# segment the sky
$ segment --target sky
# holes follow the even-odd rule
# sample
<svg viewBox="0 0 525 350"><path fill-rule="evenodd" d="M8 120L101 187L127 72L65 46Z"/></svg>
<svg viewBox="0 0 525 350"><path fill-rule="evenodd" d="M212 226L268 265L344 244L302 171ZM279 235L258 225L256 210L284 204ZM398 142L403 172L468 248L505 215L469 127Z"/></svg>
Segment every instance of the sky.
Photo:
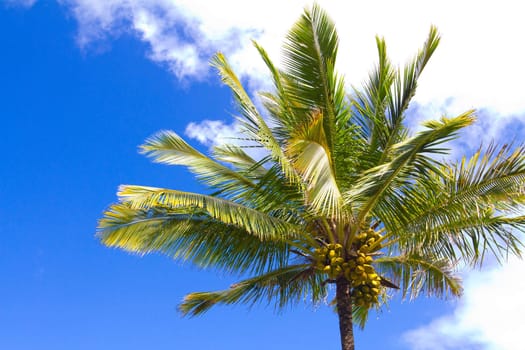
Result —
<svg viewBox="0 0 525 350"><path fill-rule="evenodd" d="M231 277L191 266L160 255L139 256L102 246L95 237L96 224L105 208L115 200L118 184L138 184L196 191L202 190L186 170L151 163L137 152L137 146L158 130L170 129L184 136L202 151L236 133L230 93L220 83L207 62L219 50L225 53L252 93L267 87L267 76L249 40L258 40L278 63L280 43L308 1L261 1L75 0L5 0L0 3L0 133L3 145L0 167L0 309L0 349L187 349L250 349L339 348L337 318L329 306L302 303L276 314L270 305L218 307L200 318L182 318L175 307L188 292L225 288L234 281ZM375 63L375 35L384 36L393 61L400 65L417 52L433 23L441 32L442 42L422 77L408 123L417 131L419 121L477 108L478 122L453 143L452 159L476 149L480 142L525 140L525 97L523 91L525 50L521 44L525 30L518 1L441 1L423 8L420 1L319 2L335 20L341 40L338 70L345 74L348 86L359 86ZM525 263L512 259L501 267L490 260L481 271L464 271L465 293L461 300L438 300L424 297L410 303L395 296L388 308L372 316L365 330L356 332L357 349L449 350L454 349L519 350L521 333L525 328L525 305L519 293L524 287Z"/></svg>

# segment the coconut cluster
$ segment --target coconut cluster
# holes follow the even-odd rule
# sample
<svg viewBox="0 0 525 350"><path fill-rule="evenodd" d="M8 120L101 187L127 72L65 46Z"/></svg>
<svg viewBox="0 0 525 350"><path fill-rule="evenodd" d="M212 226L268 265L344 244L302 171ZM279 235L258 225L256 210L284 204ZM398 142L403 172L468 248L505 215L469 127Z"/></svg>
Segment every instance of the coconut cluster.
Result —
<svg viewBox="0 0 525 350"><path fill-rule="evenodd" d="M343 274L345 268L348 264L345 262L344 255L344 250L342 245L337 243L338 244L329 244L321 248L315 250L314 255L314 259L316 262L316 268L324 272L328 275L330 279L335 279L339 277Z"/></svg>
<svg viewBox="0 0 525 350"><path fill-rule="evenodd" d="M337 243L327 245L315 250L314 257L316 268L326 273L330 279L335 279L343 277L350 281L352 288L352 294L355 304L360 306L369 307L378 302L381 282L381 278L376 272L372 264L373 258L370 254L382 248L379 240L382 236L371 228L360 233L355 239L350 253L346 255L342 245Z"/></svg>
<svg viewBox="0 0 525 350"><path fill-rule="evenodd" d="M371 263L373 262L373 258L370 254L380 249L381 245L379 241L382 238L380 234L369 228L358 235L353 243L353 248L357 253L357 257L355 260L355 267L347 278L351 283L353 288L352 293L356 305L368 307L378 302L381 280Z"/></svg>

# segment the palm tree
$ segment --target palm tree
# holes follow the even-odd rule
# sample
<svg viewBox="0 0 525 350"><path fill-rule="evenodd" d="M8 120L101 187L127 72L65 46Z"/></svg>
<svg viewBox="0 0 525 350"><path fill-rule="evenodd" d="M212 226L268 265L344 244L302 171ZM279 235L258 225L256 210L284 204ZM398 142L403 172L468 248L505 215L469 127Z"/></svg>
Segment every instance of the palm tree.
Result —
<svg viewBox="0 0 525 350"><path fill-rule="evenodd" d="M179 307L183 314L199 315L216 304L255 303L263 300L274 302L278 308L302 300L307 296L315 303L323 302L331 287L335 285L335 304L339 320L342 350L354 349L353 324L364 326L369 310L385 303L390 292L399 289L404 296L416 297L422 292L436 296L461 295L461 283L456 273L456 264L481 265L487 252L502 260L509 254L519 255L521 245L515 232L524 230L525 217L519 211L525 200L525 147L490 145L456 164L437 159L448 150L443 144L457 136L459 131L475 121L474 112L468 111L458 116L425 122L423 132L411 133L403 123L419 77L439 42L437 30L432 28L421 50L403 69L394 68L387 57L385 41L377 39L379 62L363 87L347 94L343 78L335 72L338 39L334 24L318 6L314 5L302 15L289 32L283 47L283 69L278 69L259 45L255 45L271 74L275 91L260 93L266 114L259 112L222 54L217 54L212 61L225 84L231 88L240 113L238 118L244 142L265 152L261 159L254 159L240 146L230 144L217 146L210 157L199 152L172 131L163 131L148 139L140 150L158 163L186 166L211 192L206 195L161 188L123 185L119 190L119 202L110 206L99 223L98 235L105 245L142 253L162 252L178 259L236 274L254 275L221 291L188 294Z"/></svg>

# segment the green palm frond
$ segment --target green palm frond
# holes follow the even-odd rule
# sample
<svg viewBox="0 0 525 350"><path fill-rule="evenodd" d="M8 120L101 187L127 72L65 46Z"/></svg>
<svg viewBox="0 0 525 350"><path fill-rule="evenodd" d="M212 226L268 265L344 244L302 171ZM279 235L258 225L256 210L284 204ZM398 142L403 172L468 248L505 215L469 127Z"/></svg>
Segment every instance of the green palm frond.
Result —
<svg viewBox="0 0 525 350"><path fill-rule="evenodd" d="M332 157L323 125L323 116L320 111L312 113L306 124L302 125L293 133L286 150L286 153L293 163L292 163L297 172L301 175L305 184L307 203L313 207L316 212L329 217L339 217L341 213L342 200L340 191L336 182L334 165L331 163Z"/></svg>
<svg viewBox="0 0 525 350"><path fill-rule="evenodd" d="M235 145L227 144L222 144L224 145L215 146L213 150L214 159L231 164L236 169L235 173L240 173L251 180L256 181L265 175L267 171L264 167L264 161L257 161L255 160L243 150L243 148Z"/></svg>
<svg viewBox="0 0 525 350"><path fill-rule="evenodd" d="M398 256L380 257L375 260L375 264L380 272L385 275L401 288L404 297L409 294L411 298L416 298L423 290L428 295L434 295L440 297L448 295L459 296L462 292L461 281L455 272L455 267L449 260L441 259L436 256L429 255L427 256L414 253Z"/></svg>
<svg viewBox="0 0 525 350"><path fill-rule="evenodd" d="M258 302L266 300L269 303L275 302L275 307L280 310L290 303L299 301L307 297L312 299L313 303L321 301L326 294L326 291L321 279L322 277L315 273L309 264L303 265L293 265L286 267L252 278L236 283L226 290L215 292L208 292L192 293L187 295L179 306L179 310L185 315L195 316L207 311L213 306L219 304L226 304L243 303L251 305Z"/></svg>
<svg viewBox="0 0 525 350"><path fill-rule="evenodd" d="M483 199L490 201L495 205L499 205L501 209L511 208L502 206L504 203L511 206L524 204L523 197L516 195L525 194L525 146L520 146L513 149L511 145L504 145L499 148L491 144L484 152L480 149L468 160L464 157L461 162L452 167L452 173L450 177L445 180L445 186L453 195L455 201L464 201L474 197L478 200Z"/></svg>
<svg viewBox="0 0 525 350"><path fill-rule="evenodd" d="M269 115L274 126L272 127L274 134L277 138L286 139L289 133L289 130L293 130L293 123L289 122L296 120L294 108L298 106L292 102L287 91L286 86L290 84L285 81L286 74L282 74L279 70L273 63L264 49L258 44L254 42L256 48L271 74L275 90L275 94L269 93L258 93L263 99L263 103L269 113Z"/></svg>
<svg viewBox="0 0 525 350"><path fill-rule="evenodd" d="M133 209L139 209L146 210L152 208L165 208L179 210L201 210L215 220L244 229L248 233L256 236L262 240L292 240L298 237L298 228L291 224L278 218L270 216L266 214L240 204L216 197L180 191L151 187L126 185L120 187L118 194L120 201L128 204Z"/></svg>
<svg viewBox="0 0 525 350"><path fill-rule="evenodd" d="M258 144L266 148L274 159L282 166L283 171L291 182L298 182L298 178L288 160L284 155L282 148L264 119L257 110L254 104L245 90L240 81L233 71L226 59L220 52L212 60L212 64L218 71L222 79L223 83L227 85L232 91L238 106L242 113L242 117L239 121L248 137Z"/></svg>
<svg viewBox="0 0 525 350"><path fill-rule="evenodd" d="M387 122L386 110L391 99L392 90L391 88L396 75L395 71L387 55L386 44L383 38L376 37L376 42L378 53L378 64L369 76L369 80L365 83L362 91L358 90L354 88L353 104L356 113L353 113L353 122L359 125L364 138L369 144L369 148L367 153L377 153L378 158L380 156L380 150L385 149L390 133L389 127L392 123ZM373 163L376 164L379 162L379 158Z"/></svg>
<svg viewBox="0 0 525 350"><path fill-rule="evenodd" d="M429 227L425 230L410 234L399 233L401 240L410 250L429 251L448 259L462 259L471 264L481 264L486 253L489 252L500 261L506 260L509 254L520 256L522 247L518 233L525 233L525 216L514 217L510 218L495 215L490 211L484 211L480 208L476 211L460 208L455 214L435 218L434 226Z"/></svg>
<svg viewBox="0 0 525 350"><path fill-rule="evenodd" d="M371 74L362 91L355 89L352 101L355 109L354 120L361 128L364 137L370 146L366 156L375 166L389 160L391 155L390 148L405 139L407 135L406 129L403 124L404 114L411 100L415 94L417 86L417 81L426 65L439 44L440 39L436 27L431 27L427 40L414 59L406 65L403 70L394 69L387 55L385 41L380 38L376 38L379 59L377 67Z"/></svg>
<svg viewBox="0 0 525 350"><path fill-rule="evenodd" d="M403 243L408 244L414 249L420 246L435 249L451 259L457 259L459 254L473 264L481 262L486 251L491 251L498 259L503 260L509 252L519 255L521 250L517 233L525 230L521 215L525 201L523 196L525 179L525 151L522 146L512 150L505 145L500 149L490 146L484 153L480 149L469 159L464 159L457 165L441 165L439 172L425 178L419 178L402 197L391 197L381 202L376 209L389 229L398 233Z"/></svg>
<svg viewBox="0 0 525 350"><path fill-rule="evenodd" d="M303 217L306 207L304 201L304 191L301 184L291 184L283 173L279 164L275 165L268 169L265 175L259 178L258 184L257 188L244 193L244 197L248 199L251 207L260 211L267 213L274 213L271 215L281 218L288 217L285 219L297 224L304 224L305 217ZM281 212L286 213L282 215L276 213Z"/></svg>
<svg viewBox="0 0 525 350"><path fill-rule="evenodd" d="M359 127L348 122L346 122L338 127L337 138L335 144L334 154L335 164L335 173L336 180L341 192L346 192L360 177L363 172L363 165L361 164L368 147L366 142L364 142L359 134L360 132ZM366 166L367 170L371 166Z"/></svg>
<svg viewBox="0 0 525 350"><path fill-rule="evenodd" d="M423 70L438 46L440 39L439 34L436 27L431 26L427 39L422 48L418 53L412 62L408 63L401 74L399 70L393 83L394 92L391 96L392 98L389 104L387 123L390 130L390 134L395 136L390 138L385 148L388 148L388 145L392 145L398 141L395 137L397 130L402 127L402 122L404 118L403 114L408 107L411 100L415 94L417 86L417 82Z"/></svg>
<svg viewBox="0 0 525 350"><path fill-rule="evenodd" d="M436 168L433 160L425 156L425 153L442 153L441 149L436 147L441 144L454 138L458 130L471 124L474 120L473 111L469 111L454 118L443 118L439 121L430 121L423 124L429 129L421 132L415 136L393 146L396 156L389 162L373 168L366 172L361 180L351 189L344 194L345 202L353 207L358 206L360 210L359 223L365 218L385 194L394 190L392 184L397 183L399 187L410 182L412 177L418 177Z"/></svg>
<svg viewBox="0 0 525 350"><path fill-rule="evenodd" d="M249 178L223 165L199 152L188 144L178 135L171 131L162 131L146 140L145 144L141 146L141 152L154 160L155 162L172 165L183 165L188 167L197 177L201 181L212 187L220 190L226 195L247 190L247 189L256 187L256 184Z"/></svg>
<svg viewBox="0 0 525 350"><path fill-rule="evenodd" d="M353 305L352 314L353 322L358 325L360 329L364 329L365 325L368 320L370 309L362 306Z"/></svg>
<svg viewBox="0 0 525 350"><path fill-rule="evenodd" d="M240 228L214 220L198 211L154 208L148 209L133 209L126 203L112 205L106 213L105 217L100 221L98 235L104 244L111 247L117 247L134 253L147 254L153 252L160 252L179 260L190 261L201 267L212 267L232 273L239 272L261 273L285 264L289 257L288 244L283 241L262 240Z"/></svg>
<svg viewBox="0 0 525 350"><path fill-rule="evenodd" d="M270 129L262 117L257 110L254 104L226 59L222 53L218 53L211 59L211 65L216 68L224 84L228 86L232 91L238 107L242 115L243 119L241 120L242 124L255 140L267 140L269 143L273 137Z"/></svg>
<svg viewBox="0 0 525 350"><path fill-rule="evenodd" d="M306 10L301 17L290 30L283 47L283 59L284 71L287 78L285 87L288 97L296 107L294 115L291 115L297 119L288 121L288 125L292 128L303 123L304 117L313 109L319 109L325 116L323 123L329 150L333 150L335 141L336 123L341 114L346 110L344 83L335 72L335 66L338 47L338 38L333 21L317 5L313 5L311 10Z"/></svg>
<svg viewBox="0 0 525 350"><path fill-rule="evenodd" d="M228 199L266 213L278 210L295 211L303 206L303 191L300 184L292 184L282 171L281 167L273 166L267 169L263 166L271 162L271 158L267 156L258 161L256 161L243 151L242 147L231 145L216 146L213 153L216 159L231 164L236 172L240 172L244 176L256 183L254 187L237 191L233 194L229 195Z"/></svg>

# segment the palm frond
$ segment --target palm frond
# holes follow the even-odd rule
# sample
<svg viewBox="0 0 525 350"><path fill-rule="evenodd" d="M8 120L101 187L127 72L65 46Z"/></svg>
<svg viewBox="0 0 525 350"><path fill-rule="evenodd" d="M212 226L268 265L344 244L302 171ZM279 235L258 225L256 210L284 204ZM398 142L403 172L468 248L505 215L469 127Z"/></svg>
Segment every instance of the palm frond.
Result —
<svg viewBox="0 0 525 350"><path fill-rule="evenodd" d="M295 107L289 96L286 87L288 84L286 81L286 75L281 73L271 60L264 48L254 41L253 43L271 74L275 90L275 94L267 93L258 93L263 99L263 103L272 120L274 135L279 138L286 139L290 130L293 130L293 124L289 123L296 120L295 113Z"/></svg>
<svg viewBox="0 0 525 350"><path fill-rule="evenodd" d="M436 170L433 160L425 156L425 153L439 153L443 151L437 146L454 138L458 130L474 122L473 111L469 111L454 118L443 118L439 121L429 121L424 124L428 129L421 132L415 136L394 146L396 156L389 162L371 169L364 174L361 180L356 183L355 187L344 193L345 203L354 207L359 206L359 223L366 217L385 193L393 191L392 184L397 182L399 186L408 184L412 178L424 175L431 170Z"/></svg>
<svg viewBox="0 0 525 350"><path fill-rule="evenodd" d="M138 209L147 210L151 208L165 208L179 210L199 210L205 213L215 220L244 229L248 233L254 235L262 240L292 240L298 237L298 228L288 222L234 202L215 197L193 193L159 188L140 186L122 185L119 189L118 195L121 202L127 203L133 209Z"/></svg>
<svg viewBox="0 0 525 350"><path fill-rule="evenodd" d="M111 206L99 222L98 235L103 243L110 247L117 247L135 253L144 254L159 252L180 260L189 261L203 268L211 267L231 273L241 273L248 272L258 274L282 266L287 262L289 257L288 244L284 241L262 240L240 228L220 222L197 210L184 208L177 209L159 208L139 209L133 208L127 203L119 203Z"/></svg>
<svg viewBox="0 0 525 350"><path fill-rule="evenodd" d="M451 167L453 169L451 176L446 179L445 186L454 196L456 201L464 201L470 197L482 198L488 201L492 200L492 204L497 205L507 204L511 206L524 204L519 194L525 194L525 146L519 146L512 150L512 145L505 144L498 149L495 145L490 145L484 152L481 148L468 160L464 157L461 162ZM500 209L511 208L509 207L501 207Z"/></svg>
<svg viewBox="0 0 525 350"><path fill-rule="evenodd" d="M376 38L379 59L377 67L370 75L369 79L364 85L363 92L355 89L352 98L354 109L354 121L361 127L363 138L369 143L369 150L366 154L367 159L372 161L375 166L390 160L391 154L390 148L407 137L407 131L403 124L404 114L411 100L415 94L417 86L417 81L426 65L439 44L439 35L436 28L432 26L427 39L423 46L414 59L405 66L403 70L394 69L387 55L385 41L380 38Z"/></svg>
<svg viewBox="0 0 525 350"><path fill-rule="evenodd" d="M395 71L388 57L385 40L376 36L376 42L378 53L378 64L369 76L368 80L364 85L363 92L354 88L354 93L352 99L355 110L353 114L353 122L357 123L361 130L363 138L368 142L369 146L368 153L374 153L386 147L390 134L390 128L391 122L387 121L386 110L390 101L392 92L391 88L395 78Z"/></svg>
<svg viewBox="0 0 525 350"><path fill-rule="evenodd" d="M283 46L283 62L287 85L285 85L289 99L298 106L293 116L298 120L287 123L292 127L303 122L303 117L313 109L319 109L325 116L323 124L329 149L333 151L336 129L336 121L346 107L346 101L340 97L345 95L343 81L335 74L335 66L338 47L338 36L333 22L320 7L314 4L310 10L306 10L290 31Z"/></svg>
<svg viewBox="0 0 525 350"><path fill-rule="evenodd" d="M214 158L220 161L225 162L230 164L243 175L251 180L257 181L260 177L264 176L267 172L263 165L265 160L257 161L245 152L242 147L229 144L222 144L224 145L214 146L213 153Z"/></svg>
<svg viewBox="0 0 525 350"><path fill-rule="evenodd" d="M266 174L259 179L257 188L253 190L246 192L245 196L250 199L250 206L256 209L267 213L279 211L297 214L293 218L289 215L288 219L295 223L304 222L304 218L301 218L305 208L302 184L291 184L283 173L280 165L275 164L267 170ZM274 215L277 217L284 217L279 215Z"/></svg>
<svg viewBox="0 0 525 350"><path fill-rule="evenodd" d="M337 184L334 172L334 166L331 162L332 159L323 126L323 115L319 111L312 114L306 123L296 130L292 136L287 147L286 152L294 167L302 177L305 185L307 203L313 207L315 212L332 217L338 217L341 213L341 208L342 200L340 191Z"/></svg>
<svg viewBox="0 0 525 350"><path fill-rule="evenodd" d="M438 46L440 37L436 27L431 26L427 39L422 48L418 53L413 61L406 65L402 73L398 71L393 84L394 89L388 110L388 123L391 135L396 135L396 129L400 128L403 118L403 113L408 107L411 100L415 94L417 86L417 82L423 70ZM398 141L394 138L387 142L391 145Z"/></svg>
<svg viewBox="0 0 525 350"><path fill-rule="evenodd" d="M442 297L447 295L458 296L462 294L461 282L460 278L455 274L454 267L449 260L440 259L436 256L427 256L414 253L398 256L380 257L376 259L374 263L378 267L378 271L392 279L395 284L399 285L404 297L409 294L411 298L416 298L423 290L428 295L432 295Z"/></svg>
<svg viewBox="0 0 525 350"><path fill-rule="evenodd" d="M439 250L448 257L455 260L459 254L472 264L480 263L486 251L492 252L497 259L504 260L509 252L519 255L521 250L517 233L525 230L522 220L522 213L524 201L525 175L525 150L521 147L511 150L506 145L498 149L492 145L484 152L480 149L469 159L464 159L456 165L440 165L440 171L424 178L419 178L404 192L402 197L391 196L382 200L375 211L390 230L399 234L403 244L410 244L413 250L420 246Z"/></svg>
<svg viewBox="0 0 525 350"><path fill-rule="evenodd" d="M461 259L473 265L481 264L487 252L491 253L497 260L502 261L506 260L510 254L520 256L523 247L518 232L525 233L525 216L514 217L510 218L495 215L490 211L467 209L461 207L455 215L448 215L436 218L434 225L429 227L424 231L419 231L413 234L400 233L399 235L402 240L401 244L405 244L408 249L431 252L442 257L450 259Z"/></svg>
<svg viewBox="0 0 525 350"><path fill-rule="evenodd" d="M199 180L212 187L221 190L226 196L232 194L256 187L256 185L252 180L206 156L195 149L188 144L178 135L171 131L162 131L147 139L140 149L142 153L159 163L174 165L182 165L186 166L195 174Z"/></svg>
<svg viewBox="0 0 525 350"><path fill-rule="evenodd" d="M360 329L364 329L365 325L368 320L370 309L367 307L355 305L353 305L352 312L352 318L354 323L358 325Z"/></svg>
<svg viewBox="0 0 525 350"><path fill-rule="evenodd" d="M196 316L208 311L213 306L219 304L224 304L245 303L250 305L265 300L269 303L274 302L277 309L282 309L289 303L299 301L308 297L315 303L321 301L326 294L326 290L321 280L321 276L315 272L309 264L304 265L293 265L286 267L252 278L236 283L226 290L214 292L208 292L192 293L187 295L179 306L179 310L185 315Z"/></svg>
<svg viewBox="0 0 525 350"><path fill-rule="evenodd" d="M244 129L243 131L248 134L248 137L266 148L275 160L281 164L283 171L291 182L296 182L298 178L288 160L284 155L282 148L264 119L257 110L254 104L245 90L240 81L233 71L223 54L219 53L212 58L212 64L218 71L222 79L223 83L230 87L232 91L237 104L241 111L242 117L239 121Z"/></svg>

